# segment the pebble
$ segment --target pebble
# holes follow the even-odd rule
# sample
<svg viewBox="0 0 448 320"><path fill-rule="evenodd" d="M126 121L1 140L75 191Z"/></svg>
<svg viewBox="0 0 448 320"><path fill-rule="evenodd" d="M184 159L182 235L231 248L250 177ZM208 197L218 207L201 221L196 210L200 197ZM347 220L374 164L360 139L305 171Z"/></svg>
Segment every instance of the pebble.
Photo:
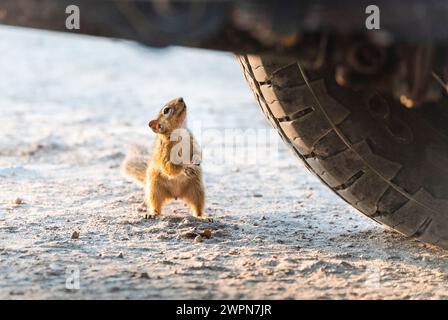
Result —
<svg viewBox="0 0 448 320"><path fill-rule="evenodd" d="M201 235L201 236L206 238L209 239L212 237L212 231L209 229L204 229L204 230Z"/></svg>
<svg viewBox="0 0 448 320"><path fill-rule="evenodd" d="M119 258L123 258L124 257L122 252L121 252L116 256Z"/></svg>
<svg viewBox="0 0 448 320"><path fill-rule="evenodd" d="M18 197L14 199L10 202L15 205L19 205L24 204L24 200Z"/></svg>
<svg viewBox="0 0 448 320"><path fill-rule="evenodd" d="M74 230L71 236L71 239L79 239L79 234L80 236L79 232L75 231Z"/></svg>
<svg viewBox="0 0 448 320"><path fill-rule="evenodd" d="M197 235L194 240L195 243L198 243L203 242L203 237L201 235Z"/></svg>

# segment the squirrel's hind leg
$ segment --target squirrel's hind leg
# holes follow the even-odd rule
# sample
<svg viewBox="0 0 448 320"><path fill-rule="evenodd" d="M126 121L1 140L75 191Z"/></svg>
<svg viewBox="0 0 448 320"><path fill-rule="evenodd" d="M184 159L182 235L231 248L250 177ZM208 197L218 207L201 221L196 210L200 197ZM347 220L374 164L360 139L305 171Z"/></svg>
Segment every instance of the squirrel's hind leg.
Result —
<svg viewBox="0 0 448 320"><path fill-rule="evenodd" d="M202 186L197 186L196 188L193 186L187 191L183 198L190 206L194 216L197 218L201 219L205 219L206 217L204 210L205 202L205 197L204 192Z"/></svg>
<svg viewBox="0 0 448 320"><path fill-rule="evenodd" d="M159 192L151 192L148 196L148 205L145 217L147 219L153 218L159 215L161 212L163 204L166 201L164 196Z"/></svg>
<svg viewBox="0 0 448 320"><path fill-rule="evenodd" d="M158 180L156 178L148 183L145 189L147 207L148 207L147 211L144 217L148 219L153 218L161 214L162 208L165 202L171 198L170 192L162 185L156 181Z"/></svg>

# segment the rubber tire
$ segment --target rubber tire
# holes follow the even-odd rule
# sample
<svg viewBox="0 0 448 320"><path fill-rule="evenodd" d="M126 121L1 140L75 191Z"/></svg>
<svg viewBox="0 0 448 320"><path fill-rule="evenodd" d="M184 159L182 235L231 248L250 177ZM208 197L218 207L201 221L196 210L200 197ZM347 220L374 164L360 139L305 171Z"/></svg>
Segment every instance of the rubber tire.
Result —
<svg viewBox="0 0 448 320"><path fill-rule="evenodd" d="M283 60L275 57L238 56L246 79L264 113L283 139L312 172L316 174L324 183L347 202L369 217L407 236L419 239L424 242L448 248L448 137L418 112L404 107L392 98L383 96L374 91L355 91L340 86L335 82L333 73L329 71L312 72L305 70L297 61Z"/></svg>

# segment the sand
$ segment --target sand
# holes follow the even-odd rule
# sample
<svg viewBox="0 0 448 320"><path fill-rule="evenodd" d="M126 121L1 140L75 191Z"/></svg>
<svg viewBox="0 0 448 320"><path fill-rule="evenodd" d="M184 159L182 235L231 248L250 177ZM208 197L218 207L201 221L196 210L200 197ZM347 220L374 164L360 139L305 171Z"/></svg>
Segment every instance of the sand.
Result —
<svg viewBox="0 0 448 320"><path fill-rule="evenodd" d="M329 190L299 162L271 128L258 108L232 54L182 48L148 49L134 43L1 27L0 32L0 71L0 299L97 299L102 298L125 299L353 299L389 298L423 299L447 298L448 252L403 237L368 219L341 200ZM141 187L121 176L120 165L128 150L137 144L148 150L154 138L146 124L163 104L176 96L183 96L189 108L189 123L204 151L203 165L207 194L207 221L195 220L184 203L175 202L165 207L161 218L144 220L138 208L143 199ZM240 149L232 158L225 158L231 151L225 141L235 138L235 132L257 137L257 147L269 151L252 159L253 151L244 140L236 142ZM234 157L248 151L248 157Z"/></svg>

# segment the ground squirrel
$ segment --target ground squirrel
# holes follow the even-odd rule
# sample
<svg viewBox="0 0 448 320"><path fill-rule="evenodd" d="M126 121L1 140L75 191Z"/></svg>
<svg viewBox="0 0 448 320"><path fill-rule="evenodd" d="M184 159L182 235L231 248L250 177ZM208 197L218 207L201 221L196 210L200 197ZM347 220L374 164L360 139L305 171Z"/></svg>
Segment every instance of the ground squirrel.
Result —
<svg viewBox="0 0 448 320"><path fill-rule="evenodd" d="M155 217L161 213L162 207L168 201L174 199L181 199L189 204L195 217L200 218L205 218L204 207L205 202L204 189L200 164L201 156L200 150L192 134L186 127L186 105L183 98L176 98L165 105L158 114L157 119L149 121L149 127L157 134L151 157L147 160L140 156L128 155L123 164L124 173L144 185L145 195L144 206L146 210L145 218Z"/></svg>

